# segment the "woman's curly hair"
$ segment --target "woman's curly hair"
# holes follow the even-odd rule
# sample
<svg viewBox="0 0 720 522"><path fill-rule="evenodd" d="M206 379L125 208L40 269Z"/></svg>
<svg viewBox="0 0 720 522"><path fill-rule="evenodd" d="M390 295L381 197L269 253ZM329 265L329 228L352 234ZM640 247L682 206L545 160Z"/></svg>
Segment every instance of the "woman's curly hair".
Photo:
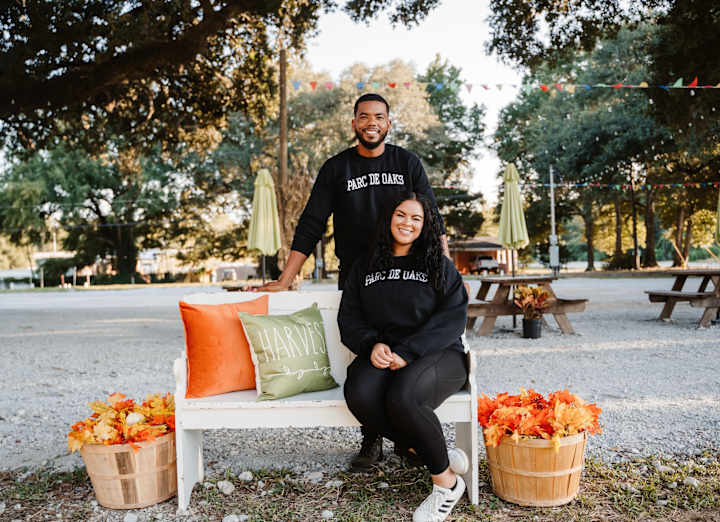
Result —
<svg viewBox="0 0 720 522"><path fill-rule="evenodd" d="M422 205L424 216L422 231L419 236L412 244L409 255L415 268L426 272L430 282L435 290L441 292L445 284L445 274L443 266L444 253L441 238L443 231L439 216L426 196L411 191L402 191L390 202L378 222L374 240L371 246L368 259L368 271L391 269L393 258L393 238L390 227L392 217L397 207L405 201L410 200L418 201Z"/></svg>

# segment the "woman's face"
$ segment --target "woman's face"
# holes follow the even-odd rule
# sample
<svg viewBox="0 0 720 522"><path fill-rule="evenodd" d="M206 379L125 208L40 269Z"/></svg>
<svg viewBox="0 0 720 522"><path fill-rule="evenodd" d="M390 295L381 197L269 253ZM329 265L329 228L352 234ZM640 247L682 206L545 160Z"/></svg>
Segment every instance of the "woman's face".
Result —
<svg viewBox="0 0 720 522"><path fill-rule="evenodd" d="M390 229L394 242L395 247L409 247L419 236L422 230L424 221L424 215L423 208L420 202L413 200L406 200L396 207L391 218Z"/></svg>

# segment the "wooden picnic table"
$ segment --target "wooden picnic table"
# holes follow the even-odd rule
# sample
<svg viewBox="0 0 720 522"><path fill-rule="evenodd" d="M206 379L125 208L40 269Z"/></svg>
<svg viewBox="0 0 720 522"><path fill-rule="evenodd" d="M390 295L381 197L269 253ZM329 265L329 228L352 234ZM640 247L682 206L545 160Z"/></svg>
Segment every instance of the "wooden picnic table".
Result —
<svg viewBox="0 0 720 522"><path fill-rule="evenodd" d="M549 295L550 306L545 310L543 314L552 314L563 333L575 333L566 314L573 312L580 312L584 311L587 299L562 299L557 297L550 284L558 278L553 275L517 275L515 276L486 276L480 278L481 284L476 297L477 301L468 304L468 313L467 328L472 329L478 317L485 317L477 334L483 336L490 334L499 315L521 315L521 311L512 301L511 291L513 286L536 284L546 290ZM488 294L493 286L497 286L492 300L487 300Z"/></svg>
<svg viewBox="0 0 720 522"><path fill-rule="evenodd" d="M658 320L669 320L674 308L677 303L687 301L692 307L705 308L697 327L708 327L713 319L717 317L720 309L720 268L715 269L700 269L672 270L661 273L675 276L675 280L671 290L667 291L661 290L646 290L650 302L661 302L665 303ZM682 291L688 277L697 277L701 278L700 284L697 291ZM707 288L711 281L714 288L708 292Z"/></svg>

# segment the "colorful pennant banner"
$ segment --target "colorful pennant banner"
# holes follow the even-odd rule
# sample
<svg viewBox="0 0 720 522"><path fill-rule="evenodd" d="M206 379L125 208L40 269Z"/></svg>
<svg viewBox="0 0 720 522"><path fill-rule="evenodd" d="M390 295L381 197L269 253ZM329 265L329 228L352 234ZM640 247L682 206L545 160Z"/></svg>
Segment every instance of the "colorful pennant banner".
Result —
<svg viewBox="0 0 720 522"><path fill-rule="evenodd" d="M683 78L678 78L672 84L650 86L647 82L643 81L638 84L630 84L619 82L612 84L601 83L595 84L545 83L533 85L525 85L497 83L493 85L484 83L478 85L485 90L490 90L494 87L499 91L505 87L520 88L524 91L528 92L538 88L544 92L553 93L564 90L573 95L579 89L589 90L598 88L615 89L641 89L658 88L668 91L672 89L690 89L693 95L695 89L720 89L720 83L700 85L697 76L688 84L683 83ZM373 81L369 82L357 81L355 86L360 90L367 88L371 88L375 90L382 88L396 89L402 87L408 90L413 83L432 89L441 90L446 87L456 91L463 86L470 93L476 84L468 83L450 83L446 84L442 82L427 83L419 82L385 82ZM310 81L306 84L298 80L292 80L292 85L295 90L299 90L306 85L313 91L317 89L320 84L316 81ZM331 81L325 81L322 85L328 90L336 88L339 83Z"/></svg>
<svg viewBox="0 0 720 522"><path fill-rule="evenodd" d="M652 184L635 184L635 190L650 190L654 188L660 189L681 188L693 188L712 187L719 188L720 182L717 181L713 182L698 182L676 183ZM554 186L560 188L601 188L615 190L633 190L633 184L608 184L592 182L586 183L555 183ZM550 187L550 183L523 183L521 187Z"/></svg>

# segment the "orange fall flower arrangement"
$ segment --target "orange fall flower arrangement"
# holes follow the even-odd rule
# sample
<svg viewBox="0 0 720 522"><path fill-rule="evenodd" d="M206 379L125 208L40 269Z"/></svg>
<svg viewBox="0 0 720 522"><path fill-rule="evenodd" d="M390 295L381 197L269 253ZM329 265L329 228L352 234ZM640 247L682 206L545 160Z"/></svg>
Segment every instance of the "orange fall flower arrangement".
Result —
<svg viewBox="0 0 720 522"><path fill-rule="evenodd" d="M587 404L580 397L565 390L550 393L547 398L531 389L521 389L520 395L498 394L496 398L492 399L483 394L478 399L478 420L483 428L486 444L497 448L503 436L508 435L517 443L520 438L541 438L552 441L557 452L559 450L560 438L582 432L599 435L603 431L597 419L602 410L594 404Z"/></svg>
<svg viewBox="0 0 720 522"><path fill-rule="evenodd" d="M94 412L90 417L73 425L68 435L68 449L72 452L79 450L85 444L102 444L106 445L129 444L135 450L140 449L136 442L149 441L175 430L175 413L174 396L169 393L148 395L145 401L138 405L133 399L126 399L123 393L114 393L109 396L107 403L100 401L90 402L89 406Z"/></svg>

